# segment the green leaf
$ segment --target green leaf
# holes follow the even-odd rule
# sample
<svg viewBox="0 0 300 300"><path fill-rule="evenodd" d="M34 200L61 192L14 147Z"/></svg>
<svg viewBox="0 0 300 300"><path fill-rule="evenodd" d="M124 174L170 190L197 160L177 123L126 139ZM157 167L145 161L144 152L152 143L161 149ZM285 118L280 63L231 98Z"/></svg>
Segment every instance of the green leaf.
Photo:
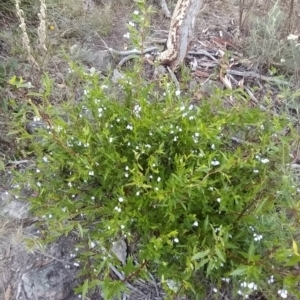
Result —
<svg viewBox="0 0 300 300"><path fill-rule="evenodd" d="M0 161L0 171L5 171L5 166L3 161L1 159Z"/></svg>
<svg viewBox="0 0 300 300"><path fill-rule="evenodd" d="M218 257L224 262L225 262L225 258L224 258L223 254L217 246L215 247L215 251Z"/></svg>
<svg viewBox="0 0 300 300"><path fill-rule="evenodd" d="M249 268L249 266L241 265L243 266L239 266L237 269L230 273L231 276L235 276L245 274Z"/></svg>
<svg viewBox="0 0 300 300"><path fill-rule="evenodd" d="M89 283L89 279L86 279L83 284L82 289L82 295L81 295L83 300L84 300L86 295L88 291Z"/></svg>
<svg viewBox="0 0 300 300"><path fill-rule="evenodd" d="M81 238L83 238L83 230L81 225L79 224L81 223L77 223L77 225L79 232Z"/></svg>
<svg viewBox="0 0 300 300"><path fill-rule="evenodd" d="M197 260L202 258L206 256L210 253L210 250L204 250L206 251L199 252L192 256L191 260Z"/></svg>

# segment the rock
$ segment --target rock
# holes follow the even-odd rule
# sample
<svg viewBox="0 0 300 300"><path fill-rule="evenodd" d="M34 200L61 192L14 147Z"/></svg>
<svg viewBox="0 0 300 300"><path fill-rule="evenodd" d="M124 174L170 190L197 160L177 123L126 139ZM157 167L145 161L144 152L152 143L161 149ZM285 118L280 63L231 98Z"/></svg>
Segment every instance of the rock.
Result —
<svg viewBox="0 0 300 300"><path fill-rule="evenodd" d="M74 274L72 274L66 269L64 264L57 261L39 269L35 269L26 273L22 275L21 280L21 285L27 298L28 299L50 300L49 299L61 300L67 297L71 293L74 286ZM24 300L20 296L17 300Z"/></svg>
<svg viewBox="0 0 300 300"><path fill-rule="evenodd" d="M113 242L112 245L111 251L115 254L118 259L124 264L126 263L127 253L127 245L124 239L120 239L118 240Z"/></svg>

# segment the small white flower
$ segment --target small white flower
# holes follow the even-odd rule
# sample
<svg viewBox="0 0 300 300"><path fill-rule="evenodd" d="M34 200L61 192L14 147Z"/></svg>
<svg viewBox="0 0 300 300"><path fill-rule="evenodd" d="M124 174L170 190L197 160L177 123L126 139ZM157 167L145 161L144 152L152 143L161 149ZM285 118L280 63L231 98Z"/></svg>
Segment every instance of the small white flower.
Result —
<svg viewBox="0 0 300 300"><path fill-rule="evenodd" d="M157 180L157 182L160 182L161 181L161 177L158 177Z"/></svg>
<svg viewBox="0 0 300 300"><path fill-rule="evenodd" d="M117 206L114 208L117 212L121 212L121 208Z"/></svg>
<svg viewBox="0 0 300 300"><path fill-rule="evenodd" d="M189 119L189 120L193 120L195 117L194 116L190 116Z"/></svg>
<svg viewBox="0 0 300 300"><path fill-rule="evenodd" d="M174 243L178 243L179 241L179 239L178 238L174 238L173 242L174 240Z"/></svg>
<svg viewBox="0 0 300 300"><path fill-rule="evenodd" d="M39 121L42 120L38 117L34 116L33 121Z"/></svg>
<svg viewBox="0 0 300 300"><path fill-rule="evenodd" d="M68 186L71 187L72 187L72 183L70 182L68 182Z"/></svg>
<svg viewBox="0 0 300 300"><path fill-rule="evenodd" d="M97 245L93 242L91 242L90 247L93 248Z"/></svg>
<svg viewBox="0 0 300 300"><path fill-rule="evenodd" d="M119 197L118 200L120 203L124 202L124 199L121 197Z"/></svg>
<svg viewBox="0 0 300 300"><path fill-rule="evenodd" d="M49 214L48 217L50 220L52 218L52 214Z"/></svg>
<svg viewBox="0 0 300 300"><path fill-rule="evenodd" d="M44 163L45 162L49 162L48 158L45 156L43 158Z"/></svg>
<svg viewBox="0 0 300 300"><path fill-rule="evenodd" d="M129 39L130 37L130 33L128 31L127 33L123 35L123 37Z"/></svg>
<svg viewBox="0 0 300 300"><path fill-rule="evenodd" d="M217 201L219 204L221 202L221 198L217 198L216 202Z"/></svg>
<svg viewBox="0 0 300 300"><path fill-rule="evenodd" d="M139 11L137 10L136 9L133 13L133 14L138 15L139 15Z"/></svg>
<svg viewBox="0 0 300 300"><path fill-rule="evenodd" d="M195 221L194 222L192 225L192 226L197 227L198 227L198 223L199 222Z"/></svg>
<svg viewBox="0 0 300 300"><path fill-rule="evenodd" d="M93 196L92 195L91 200L95 200L95 197Z"/></svg>
<svg viewBox="0 0 300 300"><path fill-rule="evenodd" d="M129 176L130 175L126 172L125 171L124 175L127 179Z"/></svg>
<svg viewBox="0 0 300 300"><path fill-rule="evenodd" d="M65 207L63 207L62 210L64 212L66 212L67 208Z"/></svg>
<svg viewBox="0 0 300 300"><path fill-rule="evenodd" d="M136 194L136 196L139 196L140 195L140 191L137 191Z"/></svg>
<svg viewBox="0 0 300 300"><path fill-rule="evenodd" d="M215 148L215 145L213 144L212 143L211 147L214 151Z"/></svg>
<svg viewBox="0 0 300 300"><path fill-rule="evenodd" d="M291 34L287 37L287 40L298 40L299 37L297 35Z"/></svg>
<svg viewBox="0 0 300 300"><path fill-rule="evenodd" d="M128 24L133 27L135 27L135 25L131 20Z"/></svg>
<svg viewBox="0 0 300 300"><path fill-rule="evenodd" d="M129 130L132 130L133 128L133 126L129 124L128 124L126 128Z"/></svg>
<svg viewBox="0 0 300 300"><path fill-rule="evenodd" d="M180 111L184 111L185 110L185 106L184 105L180 107Z"/></svg>
<svg viewBox="0 0 300 300"><path fill-rule="evenodd" d="M93 176L94 176L94 171L89 171L88 175Z"/></svg>
<svg viewBox="0 0 300 300"><path fill-rule="evenodd" d="M158 191L160 189L157 187L155 187L155 191Z"/></svg>
<svg viewBox="0 0 300 300"><path fill-rule="evenodd" d="M126 227L123 225L120 226L122 230Z"/></svg>
<svg viewBox="0 0 300 300"><path fill-rule="evenodd" d="M259 173L259 170L255 169L252 171L255 173Z"/></svg>
<svg viewBox="0 0 300 300"><path fill-rule="evenodd" d="M38 169L36 169L36 173L40 173L40 170Z"/></svg>
<svg viewBox="0 0 300 300"><path fill-rule="evenodd" d="M40 187L41 187L41 183L39 182L37 182L37 186Z"/></svg>
<svg viewBox="0 0 300 300"><path fill-rule="evenodd" d="M113 142L113 138L111 136L109 139L109 143L112 143Z"/></svg>
<svg viewBox="0 0 300 300"><path fill-rule="evenodd" d="M217 288L213 288L213 292L216 293L218 292Z"/></svg>
<svg viewBox="0 0 300 300"><path fill-rule="evenodd" d="M80 266L78 262L74 262L74 266L79 267Z"/></svg>
<svg viewBox="0 0 300 300"><path fill-rule="evenodd" d="M211 163L213 166L217 166L220 165L220 162L214 159Z"/></svg>
<svg viewBox="0 0 300 300"><path fill-rule="evenodd" d="M287 298L287 294L288 294L287 290L283 289L279 289L281 290L278 290L278 294L283 298Z"/></svg>
<svg viewBox="0 0 300 300"><path fill-rule="evenodd" d="M106 228L109 230L112 228L109 226Z"/></svg>
<svg viewBox="0 0 300 300"><path fill-rule="evenodd" d="M265 164L268 163L269 163L269 159L267 158L263 158L262 160L261 158L261 163Z"/></svg>
<svg viewBox="0 0 300 300"><path fill-rule="evenodd" d="M179 97L181 93L181 91L180 90L176 90L175 93L176 96Z"/></svg>

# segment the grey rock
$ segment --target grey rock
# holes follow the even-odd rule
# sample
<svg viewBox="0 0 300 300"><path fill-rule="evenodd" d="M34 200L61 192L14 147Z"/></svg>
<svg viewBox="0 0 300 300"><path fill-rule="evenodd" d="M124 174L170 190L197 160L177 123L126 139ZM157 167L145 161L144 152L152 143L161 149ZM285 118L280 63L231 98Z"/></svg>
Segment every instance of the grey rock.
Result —
<svg viewBox="0 0 300 300"><path fill-rule="evenodd" d="M25 294L28 299L48 300L50 299L61 300L67 297L71 292L74 286L74 274L71 274L65 267L63 263L59 262L55 262L48 265L37 270L33 270L26 273L22 275L21 280L22 280L21 284L23 288Z"/></svg>

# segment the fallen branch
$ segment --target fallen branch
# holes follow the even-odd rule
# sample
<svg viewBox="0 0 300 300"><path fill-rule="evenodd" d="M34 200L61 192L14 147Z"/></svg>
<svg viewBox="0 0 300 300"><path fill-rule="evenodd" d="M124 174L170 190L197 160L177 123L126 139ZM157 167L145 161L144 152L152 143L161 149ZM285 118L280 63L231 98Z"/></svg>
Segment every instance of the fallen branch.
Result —
<svg viewBox="0 0 300 300"><path fill-rule="evenodd" d="M243 77L250 77L259 79L263 80L267 82L273 82L279 84L290 85L290 83L279 79L278 78L268 77L257 73L253 71L239 71L231 69L227 69L229 70L226 70L227 74L240 76Z"/></svg>

